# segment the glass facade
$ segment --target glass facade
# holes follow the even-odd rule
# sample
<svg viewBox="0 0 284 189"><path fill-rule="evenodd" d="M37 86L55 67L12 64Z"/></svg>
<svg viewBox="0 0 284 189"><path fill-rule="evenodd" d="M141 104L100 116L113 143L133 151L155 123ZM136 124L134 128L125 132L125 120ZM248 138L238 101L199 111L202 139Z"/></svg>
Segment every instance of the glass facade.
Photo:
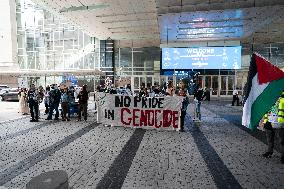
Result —
<svg viewBox="0 0 284 189"><path fill-rule="evenodd" d="M160 76L160 61L161 51L159 47L120 47L118 42L111 39L101 41L93 37L88 36L85 32L60 17L56 16L36 5L30 0L16 0L16 5L18 57L18 61L19 65L22 70L78 70L76 71L98 69L104 72L106 76L94 79L94 76L87 77L87 80L95 80L94 85L103 84L106 77L110 77L115 82L124 78L124 81L131 82L131 85L135 91L142 85L153 85L156 83L162 85L165 81L178 79L171 74L166 76ZM234 70L194 70L200 72L198 83L203 87L211 88L211 94L219 96L232 95L232 92L235 87L242 91L245 83L250 59L249 55L252 52L258 52L273 63L279 67L284 67L284 43L278 43L276 44L269 44L265 47L256 44L248 48L247 45L243 45L242 54L242 69L235 72ZM80 79L83 81L86 77Z"/></svg>
<svg viewBox="0 0 284 189"><path fill-rule="evenodd" d="M89 36L77 27L56 16L36 5L31 0L17 0L16 3L17 33L18 53L18 61L21 69L52 70L79 69L95 69L100 67L99 62L99 47L95 48L98 40Z"/></svg>
<svg viewBox="0 0 284 189"><path fill-rule="evenodd" d="M116 74L120 76L141 75L155 75L160 74L160 68L156 66L155 67L156 62L160 63L160 48L156 47L146 47L142 48L117 48L115 51L115 62Z"/></svg>

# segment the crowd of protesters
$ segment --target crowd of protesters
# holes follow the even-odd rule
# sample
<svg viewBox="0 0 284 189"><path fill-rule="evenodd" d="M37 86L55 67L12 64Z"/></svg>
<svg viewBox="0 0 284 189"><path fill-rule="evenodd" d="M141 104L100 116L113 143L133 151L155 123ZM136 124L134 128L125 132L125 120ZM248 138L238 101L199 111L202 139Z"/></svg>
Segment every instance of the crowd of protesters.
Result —
<svg viewBox="0 0 284 189"><path fill-rule="evenodd" d="M184 127L184 120L186 113L187 107L189 103L189 99L187 91L187 84L186 82L181 80L178 85L176 89L172 81L167 81L169 82L163 84L162 86L158 85L151 86L147 86L143 83L140 87L138 92L133 94L131 88L130 84L127 85L123 87L116 87L110 82L106 82L106 84L97 86L96 91L97 92L103 92L111 94L127 95L143 97L149 97L172 96L181 96L185 97L182 105L181 112L181 131L183 131ZM194 121L201 121L201 110L200 112L201 101L205 100L210 101L210 90L207 88L203 89L201 88L197 88L194 92L195 111L194 112Z"/></svg>
<svg viewBox="0 0 284 189"><path fill-rule="evenodd" d="M75 113L78 115L77 119L81 122L82 113L86 122L88 113L87 114L89 94L87 90L87 85L83 85L82 89L76 90L74 86L67 87L67 86L60 87L56 84L52 84L51 86L47 86L45 90L42 86L36 87L33 83L29 89L23 88L18 92L20 108L18 111L24 115L28 115L30 113L31 118L30 122L38 122L40 114L39 106L43 101L45 108L44 114L47 115L46 120L52 120L54 114L54 120L59 120L59 116L61 115L62 121L70 121L70 116ZM61 113L58 111L61 104Z"/></svg>
<svg viewBox="0 0 284 189"><path fill-rule="evenodd" d="M40 114L39 109L39 104L43 102L45 107L44 115L47 115L46 120L52 120L54 115L54 120L59 120L60 114L63 121L70 121L70 117L74 112L78 114L77 120L81 121L83 115L84 120L87 120L87 114L89 94L87 90L87 85L83 85L80 91L76 90L74 86L66 87L59 87L55 84L46 87L46 89L40 86L37 88L32 84L29 90L25 89L21 89L19 93L20 107L20 112L24 115L31 114L31 122L38 122ZM97 86L96 92L103 92L113 94L127 95L145 97L174 96L181 96L185 97L182 105L181 114L181 130L183 130L184 120L189 101L186 82L180 81L176 89L171 80L162 85L146 86L142 84L138 93L132 93L131 87L129 84L124 87L115 87L110 81L106 80L105 84ZM194 120L199 121L201 120L201 115L200 108L202 99L210 101L210 89L197 88L194 93L194 101L195 105ZM61 112L58 111L61 104Z"/></svg>

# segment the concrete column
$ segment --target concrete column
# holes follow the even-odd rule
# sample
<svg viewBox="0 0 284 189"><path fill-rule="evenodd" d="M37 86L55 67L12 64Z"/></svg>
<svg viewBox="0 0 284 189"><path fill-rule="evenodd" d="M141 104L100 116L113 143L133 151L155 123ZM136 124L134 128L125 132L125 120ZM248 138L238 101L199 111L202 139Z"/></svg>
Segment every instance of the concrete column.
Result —
<svg viewBox="0 0 284 189"><path fill-rule="evenodd" d="M1 19L0 34L0 69L3 70L14 70L19 69L18 63L17 52L17 33L16 12L16 5L15 0L8 0L10 1L4 0L6 1L0 1L0 15Z"/></svg>

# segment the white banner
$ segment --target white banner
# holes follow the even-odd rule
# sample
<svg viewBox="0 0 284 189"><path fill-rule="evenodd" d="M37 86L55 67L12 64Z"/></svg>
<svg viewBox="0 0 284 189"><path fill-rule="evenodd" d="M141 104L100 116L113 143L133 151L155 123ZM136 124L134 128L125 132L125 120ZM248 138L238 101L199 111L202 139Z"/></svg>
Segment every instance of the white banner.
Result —
<svg viewBox="0 0 284 189"><path fill-rule="evenodd" d="M150 97L144 97L119 95L115 95L103 93L96 93L96 99L98 107L97 111L98 121L100 123L115 126L133 127L135 128L152 129L175 130L179 130L180 126L180 113L182 105L183 97L178 96Z"/></svg>

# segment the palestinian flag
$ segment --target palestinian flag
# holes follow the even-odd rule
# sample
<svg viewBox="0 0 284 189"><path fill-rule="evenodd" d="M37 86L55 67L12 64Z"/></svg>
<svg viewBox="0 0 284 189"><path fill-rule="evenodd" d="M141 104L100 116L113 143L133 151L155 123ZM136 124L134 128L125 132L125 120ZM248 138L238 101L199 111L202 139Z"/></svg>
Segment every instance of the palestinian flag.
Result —
<svg viewBox="0 0 284 189"><path fill-rule="evenodd" d="M257 128L259 122L267 111L271 108L280 96L284 88L284 72L277 67L273 65L267 60L258 54L254 53L251 58L246 87L245 92L243 112L242 121L242 125L243 125L253 130Z"/></svg>

